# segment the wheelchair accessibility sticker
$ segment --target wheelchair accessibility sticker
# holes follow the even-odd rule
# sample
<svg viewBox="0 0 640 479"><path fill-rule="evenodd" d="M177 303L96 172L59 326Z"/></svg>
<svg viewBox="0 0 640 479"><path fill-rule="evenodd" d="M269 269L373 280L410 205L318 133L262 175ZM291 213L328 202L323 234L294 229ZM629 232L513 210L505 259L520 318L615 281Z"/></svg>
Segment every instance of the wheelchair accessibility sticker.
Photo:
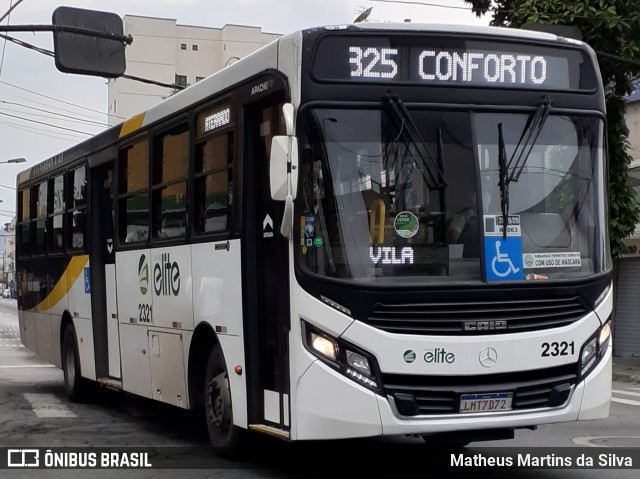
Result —
<svg viewBox="0 0 640 479"><path fill-rule="evenodd" d="M509 216L507 225L504 225L502 216L494 215L484 215L484 222L485 262L487 281L511 281L524 279L520 217L517 215ZM503 233L505 227L507 234L505 239Z"/></svg>

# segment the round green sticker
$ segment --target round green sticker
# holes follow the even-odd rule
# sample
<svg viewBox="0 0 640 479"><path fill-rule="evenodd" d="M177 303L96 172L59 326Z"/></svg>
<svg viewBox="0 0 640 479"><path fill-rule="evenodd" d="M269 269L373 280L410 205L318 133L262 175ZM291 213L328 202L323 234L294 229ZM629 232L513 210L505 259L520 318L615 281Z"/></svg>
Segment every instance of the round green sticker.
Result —
<svg viewBox="0 0 640 479"><path fill-rule="evenodd" d="M394 220L394 228L397 234L403 238L411 238L416 235L419 229L419 222L417 217L412 213L407 211L403 211L396 216Z"/></svg>
<svg viewBox="0 0 640 479"><path fill-rule="evenodd" d="M314 239L314 245L317 247L322 247L324 242L323 238L320 236L316 236Z"/></svg>

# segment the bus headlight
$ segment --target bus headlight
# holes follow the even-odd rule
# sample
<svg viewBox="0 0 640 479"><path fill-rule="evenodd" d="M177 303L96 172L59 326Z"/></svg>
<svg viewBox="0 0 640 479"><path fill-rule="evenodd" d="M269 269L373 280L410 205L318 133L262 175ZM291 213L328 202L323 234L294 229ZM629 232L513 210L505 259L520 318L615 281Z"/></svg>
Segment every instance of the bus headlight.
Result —
<svg viewBox="0 0 640 479"><path fill-rule="evenodd" d="M374 357L357 347L341 339L337 339L302 320L302 325L304 344L308 351L330 366L334 368L350 379L377 393L381 393L378 367Z"/></svg>
<svg viewBox="0 0 640 479"><path fill-rule="evenodd" d="M336 342L328 337L311 332L310 334L311 346L314 350L329 359L335 361L338 355L338 346Z"/></svg>
<svg viewBox="0 0 640 479"><path fill-rule="evenodd" d="M583 347L581 355L581 374L583 375L592 366L595 361L598 350L597 345L597 338L593 338Z"/></svg>
<svg viewBox="0 0 640 479"><path fill-rule="evenodd" d="M585 376L602 356L606 350L611 334L611 330L610 321L607 321L585 344L582 348L580 356L579 370L581 376Z"/></svg>
<svg viewBox="0 0 640 479"><path fill-rule="evenodd" d="M368 359L362 355L347 349L346 354L347 364L353 368L371 377L371 368Z"/></svg>
<svg viewBox="0 0 640 479"><path fill-rule="evenodd" d="M610 337L611 333L610 321L609 321L601 328L598 341L599 345L601 349L608 341Z"/></svg>

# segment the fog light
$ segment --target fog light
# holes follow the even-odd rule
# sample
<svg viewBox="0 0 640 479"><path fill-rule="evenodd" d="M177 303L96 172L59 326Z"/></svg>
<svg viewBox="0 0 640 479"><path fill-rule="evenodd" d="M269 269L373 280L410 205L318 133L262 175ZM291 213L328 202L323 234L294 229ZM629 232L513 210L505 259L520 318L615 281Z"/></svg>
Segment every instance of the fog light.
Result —
<svg viewBox="0 0 640 479"><path fill-rule="evenodd" d="M581 372L582 374L592 366L596 359L597 353L597 338L594 338L590 341L583 347L581 357Z"/></svg>
<svg viewBox="0 0 640 479"><path fill-rule="evenodd" d="M602 328L600 332L598 341L599 347L601 347L609 340L611 333L610 321L609 323L608 321Z"/></svg>
<svg viewBox="0 0 640 479"><path fill-rule="evenodd" d="M348 365L357 370L358 370L368 376L372 376L371 367L370 367L368 359L362 355L349 350L346 350L346 357Z"/></svg>
<svg viewBox="0 0 640 479"><path fill-rule="evenodd" d="M328 338L324 336L319 335L311 331L311 344L312 348L322 355L333 361L336 361L338 352L338 346L335 342Z"/></svg>

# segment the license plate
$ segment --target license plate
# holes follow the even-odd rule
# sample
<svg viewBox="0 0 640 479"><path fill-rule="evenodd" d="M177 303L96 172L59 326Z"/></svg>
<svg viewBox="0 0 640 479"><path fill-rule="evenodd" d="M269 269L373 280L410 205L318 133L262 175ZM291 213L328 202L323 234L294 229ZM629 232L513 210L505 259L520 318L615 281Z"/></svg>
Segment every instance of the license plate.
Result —
<svg viewBox="0 0 640 479"><path fill-rule="evenodd" d="M459 413L465 413L489 412L502 411L507 411L512 409L512 393L489 393L485 394L469 394L461 395Z"/></svg>

